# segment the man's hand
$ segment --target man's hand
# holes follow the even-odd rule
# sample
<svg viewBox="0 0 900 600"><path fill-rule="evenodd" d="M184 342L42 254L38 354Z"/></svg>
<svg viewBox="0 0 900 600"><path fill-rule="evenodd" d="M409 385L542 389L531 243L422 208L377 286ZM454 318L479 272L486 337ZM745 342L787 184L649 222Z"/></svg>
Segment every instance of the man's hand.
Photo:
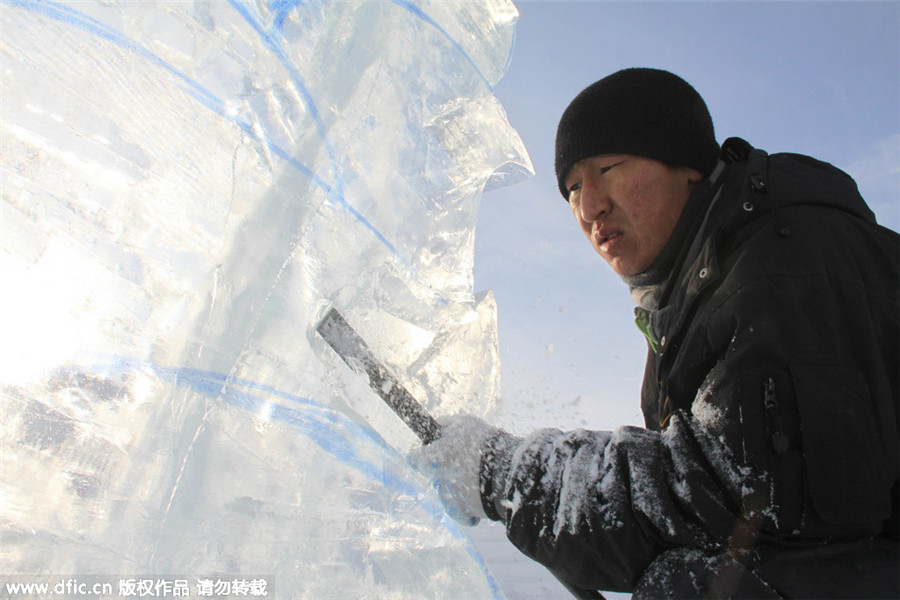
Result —
<svg viewBox="0 0 900 600"><path fill-rule="evenodd" d="M441 434L439 438L427 445L421 446L410 453L409 460L413 467L431 478L449 515L464 525L474 526L486 515L482 506L480 491L480 465L482 449L490 438L501 431L472 415L457 415L439 420Z"/></svg>

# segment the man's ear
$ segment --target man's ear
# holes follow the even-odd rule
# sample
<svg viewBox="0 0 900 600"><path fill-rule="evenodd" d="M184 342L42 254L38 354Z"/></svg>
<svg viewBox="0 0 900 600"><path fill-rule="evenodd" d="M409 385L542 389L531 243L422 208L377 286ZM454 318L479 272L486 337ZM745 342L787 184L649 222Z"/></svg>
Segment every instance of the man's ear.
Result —
<svg viewBox="0 0 900 600"><path fill-rule="evenodd" d="M698 183L703 180L704 176L701 172L695 169L688 167L684 167L688 177L689 184L694 185Z"/></svg>

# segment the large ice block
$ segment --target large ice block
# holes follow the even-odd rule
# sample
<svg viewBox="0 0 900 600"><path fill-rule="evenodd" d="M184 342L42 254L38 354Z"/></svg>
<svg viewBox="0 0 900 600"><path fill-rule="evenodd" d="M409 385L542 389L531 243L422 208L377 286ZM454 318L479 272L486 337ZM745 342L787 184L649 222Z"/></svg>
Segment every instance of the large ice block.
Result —
<svg viewBox="0 0 900 600"><path fill-rule="evenodd" d="M417 439L312 330L329 306L341 312L406 388L433 414L490 412L499 394L495 307L490 293L475 297L472 287L473 237L480 196L485 187L510 183L531 171L528 155L491 91L509 61L517 12L508 1L448 2L371 1L69 2L1 0L0 21L2 64L0 251L0 462L0 573L114 576L183 576L195 587L212 577L268 580L271 598L493 597L499 594L476 552L402 456Z"/></svg>

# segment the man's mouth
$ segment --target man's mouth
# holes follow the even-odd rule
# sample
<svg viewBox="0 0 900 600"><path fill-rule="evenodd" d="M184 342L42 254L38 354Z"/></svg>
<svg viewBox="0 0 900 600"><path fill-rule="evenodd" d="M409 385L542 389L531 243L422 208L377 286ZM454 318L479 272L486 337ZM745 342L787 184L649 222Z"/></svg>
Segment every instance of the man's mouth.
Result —
<svg viewBox="0 0 900 600"><path fill-rule="evenodd" d="M607 234L595 236L599 247L602 247L609 243L612 240L622 235L620 231Z"/></svg>

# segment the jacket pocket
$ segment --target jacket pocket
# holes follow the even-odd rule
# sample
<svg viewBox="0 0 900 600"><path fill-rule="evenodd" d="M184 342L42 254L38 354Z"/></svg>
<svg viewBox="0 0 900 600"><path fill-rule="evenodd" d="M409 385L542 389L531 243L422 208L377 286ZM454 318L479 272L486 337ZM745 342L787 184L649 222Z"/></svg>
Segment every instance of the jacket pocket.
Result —
<svg viewBox="0 0 900 600"><path fill-rule="evenodd" d="M809 490L813 508L820 518L832 524L868 523L881 522L890 515L890 478L886 467L889 457L884 456L867 382L860 372L854 369L820 366L794 366L791 370L800 415L802 436Z"/></svg>

